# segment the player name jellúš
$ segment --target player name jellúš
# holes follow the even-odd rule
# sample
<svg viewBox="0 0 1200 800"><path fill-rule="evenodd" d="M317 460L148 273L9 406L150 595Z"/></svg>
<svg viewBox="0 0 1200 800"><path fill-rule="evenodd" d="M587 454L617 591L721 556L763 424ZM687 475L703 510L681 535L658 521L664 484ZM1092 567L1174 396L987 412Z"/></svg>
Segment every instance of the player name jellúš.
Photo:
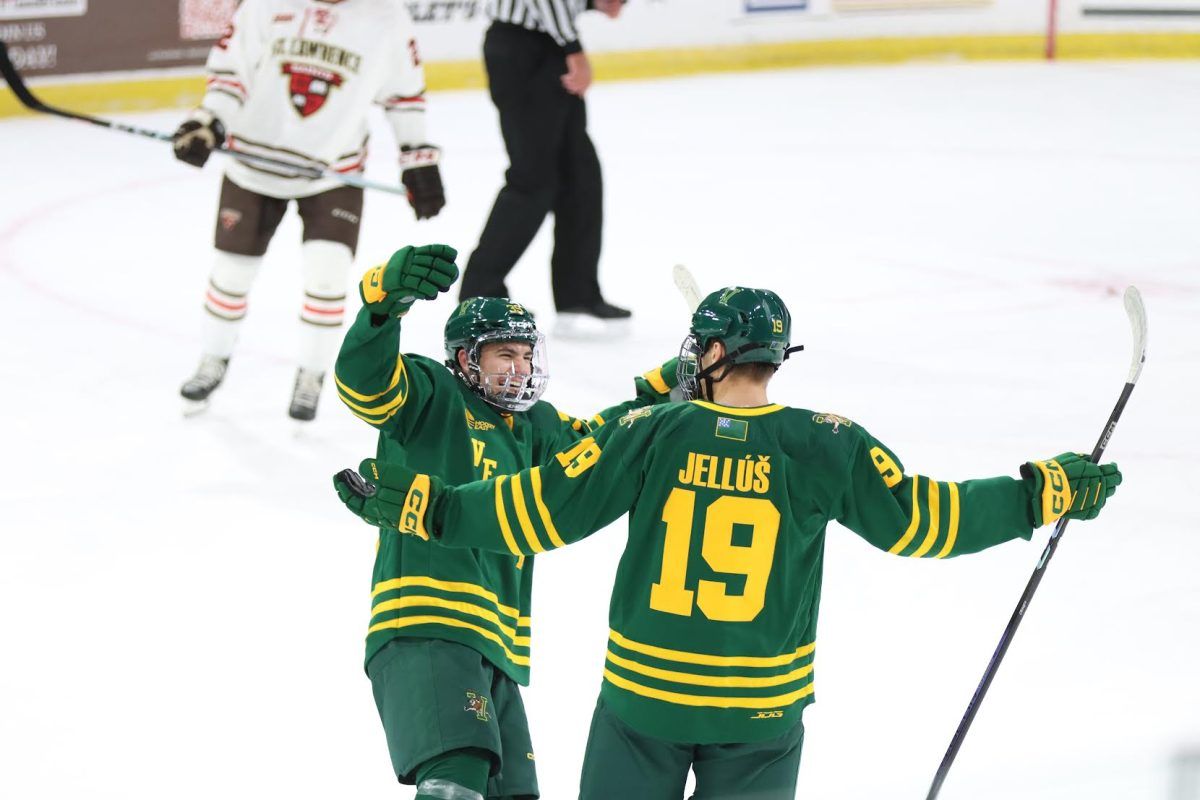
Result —
<svg viewBox="0 0 1200 800"><path fill-rule="evenodd" d="M713 455L689 452L687 466L679 471L678 481L683 484L707 488L748 493L766 494L770 487L770 466L769 456L758 456L757 460L748 455L742 458L720 457Z"/></svg>

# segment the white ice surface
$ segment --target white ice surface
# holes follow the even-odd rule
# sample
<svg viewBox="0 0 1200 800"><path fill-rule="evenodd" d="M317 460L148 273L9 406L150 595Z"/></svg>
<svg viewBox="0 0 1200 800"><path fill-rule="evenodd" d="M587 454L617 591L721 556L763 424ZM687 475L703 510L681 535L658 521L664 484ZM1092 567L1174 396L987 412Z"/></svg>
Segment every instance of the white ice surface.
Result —
<svg viewBox="0 0 1200 800"><path fill-rule="evenodd" d="M1127 374L1129 335L1118 291L1131 282L1143 290L1151 321L1149 364L1109 448L1127 480L1099 521L1071 526L944 789L944 799L1161 800L1171 754L1200 742L1200 529L1193 453L1200 438L1200 69L1181 64L931 65L767 73L595 86L589 97L591 128L605 168L607 213L602 278L608 298L635 308L635 329L625 341L551 342L551 402L580 415L626 396L632 376L674 354L687 322L669 267L686 262L706 289L734 283L776 288L794 311L794 340L808 346L772 383L773 400L851 416L896 450L910 470L949 480L1015 472L1020 461L1092 446ZM374 536L335 501L329 475L373 452L374 432L343 409L327 389L319 420L301 432L286 416L299 303L298 220L290 213L270 251L229 377L207 417L182 419L176 390L195 364L220 170L180 166L162 145L50 118L0 122L4 190L0 195L0 454L0 798L399 798L361 662ZM896 559L831 525L818 649L817 704L808 710L801 798L919 798L924 792L1047 536L946 563ZM625 537L620 523L575 547L538 559L532 686L526 693L545 799L572 799L605 649L609 580ZM445 150L446 212L418 225L401 197L369 195L357 272L406 242L444 241L471 250L506 167L493 110L482 91L432 96L430 130ZM510 290L550 321L548 225L511 279ZM414 309L404 330L407 349L437 355L449 300ZM394 179L389 140L378 136L371 177ZM179 112L135 118L169 130Z"/></svg>

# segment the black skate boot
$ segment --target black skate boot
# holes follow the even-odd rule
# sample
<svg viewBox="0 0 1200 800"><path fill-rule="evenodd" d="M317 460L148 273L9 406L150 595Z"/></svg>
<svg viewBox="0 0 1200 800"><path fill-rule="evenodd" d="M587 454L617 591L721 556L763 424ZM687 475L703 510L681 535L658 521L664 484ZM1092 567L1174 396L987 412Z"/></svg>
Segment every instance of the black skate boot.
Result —
<svg viewBox="0 0 1200 800"><path fill-rule="evenodd" d="M222 382L227 370L229 359L210 355L204 355L195 374L182 385L180 392L185 401L184 414L190 414L198 413L208 407L209 397Z"/></svg>
<svg viewBox="0 0 1200 800"><path fill-rule="evenodd" d="M289 416L294 419L302 421L312 421L315 417L325 374L301 368L298 369L289 411Z"/></svg>

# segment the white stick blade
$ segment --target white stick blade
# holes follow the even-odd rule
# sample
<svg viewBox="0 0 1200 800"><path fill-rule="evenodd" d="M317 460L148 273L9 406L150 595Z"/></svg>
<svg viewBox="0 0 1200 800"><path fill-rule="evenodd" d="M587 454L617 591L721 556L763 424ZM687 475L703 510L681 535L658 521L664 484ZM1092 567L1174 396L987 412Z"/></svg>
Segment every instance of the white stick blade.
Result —
<svg viewBox="0 0 1200 800"><path fill-rule="evenodd" d="M673 269L673 278L676 286L688 306L690 312L694 312L701 302L701 297L698 285L687 267L681 264L676 264Z"/></svg>
<svg viewBox="0 0 1200 800"><path fill-rule="evenodd" d="M1127 382L1136 383L1145 362L1147 334L1147 322L1144 304L1139 290L1135 286L1129 285L1124 292L1124 304L1131 326L1134 343L1132 360Z"/></svg>

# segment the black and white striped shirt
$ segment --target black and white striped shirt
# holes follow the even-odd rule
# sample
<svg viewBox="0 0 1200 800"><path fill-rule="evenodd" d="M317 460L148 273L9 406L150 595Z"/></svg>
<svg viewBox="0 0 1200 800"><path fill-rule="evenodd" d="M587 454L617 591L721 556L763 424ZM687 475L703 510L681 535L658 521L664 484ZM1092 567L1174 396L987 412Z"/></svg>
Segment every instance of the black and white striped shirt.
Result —
<svg viewBox="0 0 1200 800"><path fill-rule="evenodd" d="M575 18L590 6L588 0L487 0L486 10L489 17L494 20L512 24L548 34L569 53L581 51L582 47L579 41Z"/></svg>

